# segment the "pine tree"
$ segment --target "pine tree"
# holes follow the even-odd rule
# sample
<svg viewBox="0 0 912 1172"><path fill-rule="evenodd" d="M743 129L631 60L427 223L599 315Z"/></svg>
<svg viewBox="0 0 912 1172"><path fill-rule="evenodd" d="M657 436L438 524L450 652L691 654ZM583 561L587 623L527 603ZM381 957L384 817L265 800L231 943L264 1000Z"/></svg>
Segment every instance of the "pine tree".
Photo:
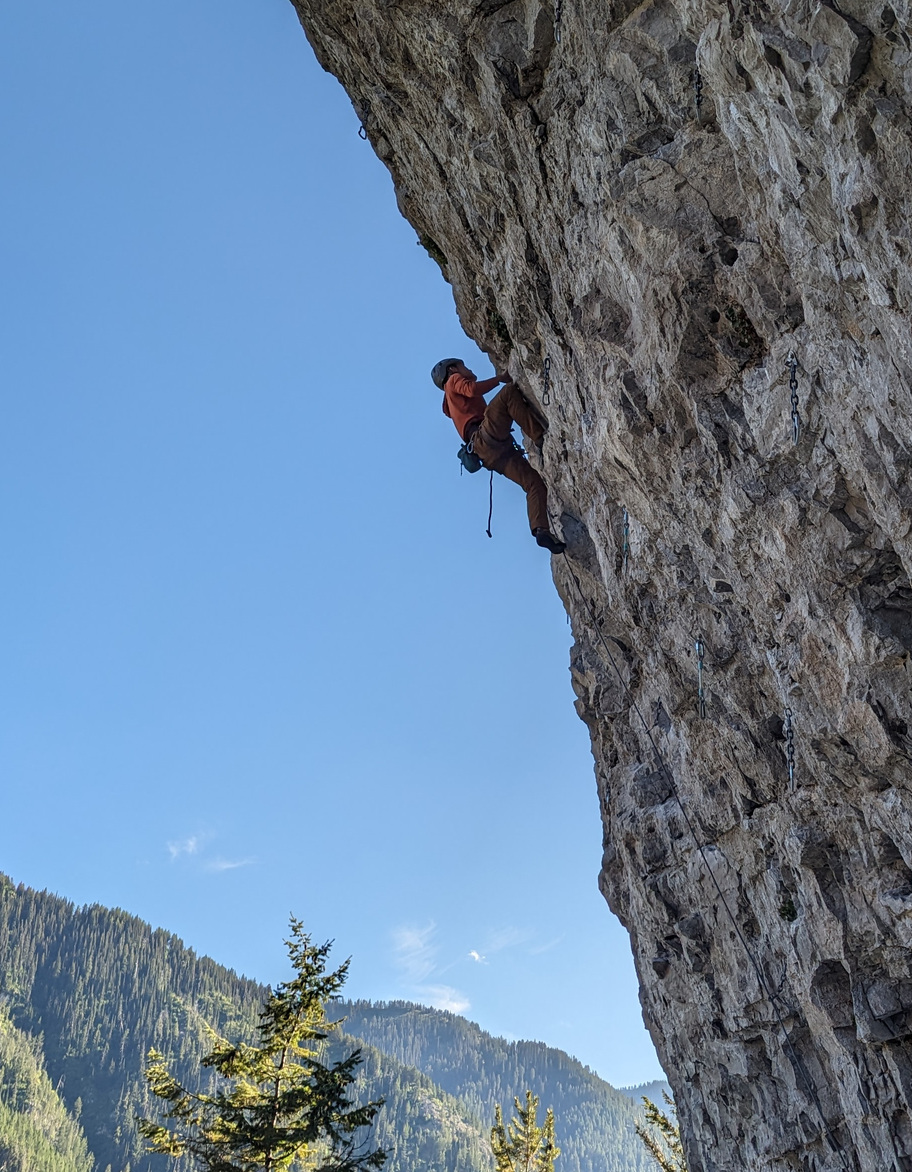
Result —
<svg viewBox="0 0 912 1172"><path fill-rule="evenodd" d="M648 1132L638 1124L635 1129L662 1172L688 1172L678 1126L654 1103L644 1096L643 1100L646 1122L654 1131ZM668 1107L674 1112L674 1103L667 1093L662 1093Z"/></svg>
<svg viewBox="0 0 912 1172"><path fill-rule="evenodd" d="M322 1062L327 1037L342 1023L327 1023L325 1005L345 983L348 961L328 975L325 970L330 944L314 947L300 922L292 918L288 951L296 976L268 995L259 1016L259 1046L232 1044L209 1029L213 1047L202 1061L225 1083L212 1094L188 1091L170 1072L161 1053L150 1051L146 1078L153 1093L168 1105L163 1118L173 1121L173 1129L146 1119L138 1120L140 1133L150 1142L148 1150L178 1158L189 1155L205 1172L275 1172L306 1167L311 1172L369 1172L380 1168L386 1158L383 1150L368 1151L363 1131L371 1126L383 1100L355 1107L347 1096L361 1060L360 1049L329 1065Z"/></svg>
<svg viewBox="0 0 912 1172"><path fill-rule="evenodd" d="M497 1172L554 1172L554 1163L560 1154L554 1138L554 1117L552 1109L548 1109L543 1127L538 1127L536 1119L539 1099L527 1090L525 1108L521 1105L518 1098L513 1098L518 1118L514 1117L509 1125L504 1125L501 1106L495 1108L495 1123L491 1133L491 1145Z"/></svg>

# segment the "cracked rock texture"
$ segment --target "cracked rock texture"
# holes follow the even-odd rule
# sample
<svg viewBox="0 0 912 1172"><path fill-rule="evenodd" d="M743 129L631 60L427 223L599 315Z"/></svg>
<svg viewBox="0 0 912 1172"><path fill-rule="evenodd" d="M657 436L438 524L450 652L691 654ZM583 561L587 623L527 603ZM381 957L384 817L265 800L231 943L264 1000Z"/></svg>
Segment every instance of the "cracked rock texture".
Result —
<svg viewBox="0 0 912 1172"><path fill-rule="evenodd" d="M571 664L580 714L590 728L604 825L601 889L630 932L645 1018L674 1088L691 1169L912 1170L912 666L912 375L909 186L912 170L910 5L879 0L618 0L563 0L557 39L554 9L535 0L293 0L319 60L346 86L375 150L391 170L401 208L450 283L466 330L538 400L551 425L542 463L570 558L553 566L577 636ZM800 436L793 444L787 355L795 352ZM705 719L697 706L696 639L704 642ZM785 710L792 711L795 771L789 782ZM623 559L623 508L629 510L629 558ZM549 403L544 403L543 362L550 357Z"/></svg>

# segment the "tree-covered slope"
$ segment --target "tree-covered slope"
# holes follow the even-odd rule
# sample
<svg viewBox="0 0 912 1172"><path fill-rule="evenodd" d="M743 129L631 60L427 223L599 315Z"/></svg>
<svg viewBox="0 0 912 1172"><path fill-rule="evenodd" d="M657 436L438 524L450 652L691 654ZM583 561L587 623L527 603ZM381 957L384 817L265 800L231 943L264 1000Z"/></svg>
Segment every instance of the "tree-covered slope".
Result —
<svg viewBox="0 0 912 1172"><path fill-rule="evenodd" d="M13 1025L4 1009L0 1006L0 1172L91 1172L92 1163L85 1137L77 1121L67 1110L44 1069L39 1042L29 1037Z"/></svg>
<svg viewBox="0 0 912 1172"><path fill-rule="evenodd" d="M203 1024L234 1040L252 1039L265 988L193 952L177 938L121 911L96 906L78 907L58 897L19 886L0 875L0 995L24 1045L43 1060L53 1085L72 1114L80 1101L80 1121L99 1172L165 1172L167 1160L144 1153L134 1117L158 1115L141 1075L149 1048L165 1053L172 1071L188 1086L207 1078L198 1065L209 1045ZM638 1172L646 1166L631 1126L636 1106L565 1054L537 1043L505 1043L455 1015L413 1006L376 1006L363 1002L341 1005L349 1050L363 1043L364 1063L358 1086L359 1098L385 1098L374 1139L391 1154L385 1172L489 1172L492 1163L486 1140L496 1101L509 1105L529 1087L557 1112L563 1172ZM57 1165L34 1164L27 1172L58 1172ZM68 1172L89 1172L75 1158L66 1165ZM0 1142L12 1131L0 1126Z"/></svg>
<svg viewBox="0 0 912 1172"><path fill-rule="evenodd" d="M134 1123L134 1115L155 1110L141 1077L146 1055L152 1045L172 1057L182 1077L194 1077L204 1045L202 1026L204 1019L227 1035L239 1036L252 1028L262 994L262 988L184 947L180 940L120 911L94 906L81 908L52 895L36 892L0 877L0 993L6 997L13 1022L33 1037L41 1036L47 1072L71 1109L78 1097L82 1102L81 1121L100 1172L134 1172L167 1166L144 1156Z"/></svg>
<svg viewBox="0 0 912 1172"><path fill-rule="evenodd" d="M554 1108L558 1143L562 1152L559 1165L561 1172L643 1172L651 1167L633 1126L640 1114L637 1104L567 1054L537 1042L510 1042L490 1035L460 1016L404 1002L374 1003L361 1001L339 1003L339 1013L346 1016L345 1031L426 1074L435 1084L464 1103L477 1118L490 1122L498 1102L509 1116L515 1097L522 1097L527 1089L540 1096L542 1108Z"/></svg>

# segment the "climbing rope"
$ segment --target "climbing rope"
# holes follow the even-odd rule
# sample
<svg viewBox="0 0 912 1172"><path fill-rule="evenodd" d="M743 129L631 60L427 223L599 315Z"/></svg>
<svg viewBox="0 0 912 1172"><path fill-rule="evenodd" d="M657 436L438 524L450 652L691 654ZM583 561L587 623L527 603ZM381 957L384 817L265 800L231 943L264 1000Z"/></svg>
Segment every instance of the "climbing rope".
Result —
<svg viewBox="0 0 912 1172"><path fill-rule="evenodd" d="M702 75L699 68L695 68L693 74L693 84L695 96L695 102L697 115L699 116L703 99L703 82Z"/></svg>
<svg viewBox="0 0 912 1172"><path fill-rule="evenodd" d="M794 352L790 351L786 360L786 365L789 371L789 381L791 412L792 432L793 444L798 445L801 432L801 420L799 412L798 386L797 373L799 362Z"/></svg>
<svg viewBox="0 0 912 1172"><path fill-rule="evenodd" d="M492 533L491 528L493 508L493 489L494 473L492 469L490 473L489 488L489 511L486 532L488 537L492 539Z"/></svg>
<svg viewBox="0 0 912 1172"><path fill-rule="evenodd" d="M560 43L562 38L562 32L561 27L563 11L563 0L556 0L555 6L554 29L555 42Z"/></svg>
<svg viewBox="0 0 912 1172"><path fill-rule="evenodd" d="M698 837L693 823L681 797L674 775L657 745L652 730L622 673L617 661L600 627L594 610L585 595L567 554L563 551L564 560L580 599L590 616L593 628L606 653L609 662L631 707L639 720L658 764L668 781L671 791L733 929L744 950L755 973L759 986L773 1010L787 1050L804 1086L805 1090L819 1117L825 1134L833 1151L837 1153L846 1172L855 1172L848 1160L847 1154L830 1127L804 1064L790 1038L777 1002L782 1002L788 1012L798 1015L782 998L781 988L772 989L765 975L732 911L706 855L706 848Z"/></svg>
<svg viewBox="0 0 912 1172"><path fill-rule="evenodd" d="M362 123L359 128L358 132L358 136L363 140L367 141L368 135L366 129Z"/></svg>

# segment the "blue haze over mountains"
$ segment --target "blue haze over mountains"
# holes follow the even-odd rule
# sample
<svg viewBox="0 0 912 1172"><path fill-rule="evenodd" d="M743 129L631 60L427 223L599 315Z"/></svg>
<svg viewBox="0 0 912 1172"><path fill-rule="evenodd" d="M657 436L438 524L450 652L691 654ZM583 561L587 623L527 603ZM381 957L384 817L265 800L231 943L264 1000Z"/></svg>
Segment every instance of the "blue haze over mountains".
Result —
<svg viewBox="0 0 912 1172"><path fill-rule="evenodd" d="M148 1048L162 1049L184 1081L200 1078L199 1058L208 1047L205 1022L232 1039L251 1038L265 988L186 948L178 938L118 909L75 905L54 895L31 890L0 875L0 1166L15 1172L163 1172L169 1161L142 1153L134 1116L156 1114L141 1075ZM565 1053L536 1042L510 1042L491 1036L460 1016L404 1002L376 1003L360 1000L335 1004L333 1017L346 1017L338 1047L362 1046L365 1059L357 1095L386 1098L374 1138L389 1151L388 1172L489 1172L491 1161L486 1141L496 1102L510 1110L513 1097L531 1089L556 1111L561 1172L647 1172L646 1156L634 1132L637 1104Z"/></svg>

